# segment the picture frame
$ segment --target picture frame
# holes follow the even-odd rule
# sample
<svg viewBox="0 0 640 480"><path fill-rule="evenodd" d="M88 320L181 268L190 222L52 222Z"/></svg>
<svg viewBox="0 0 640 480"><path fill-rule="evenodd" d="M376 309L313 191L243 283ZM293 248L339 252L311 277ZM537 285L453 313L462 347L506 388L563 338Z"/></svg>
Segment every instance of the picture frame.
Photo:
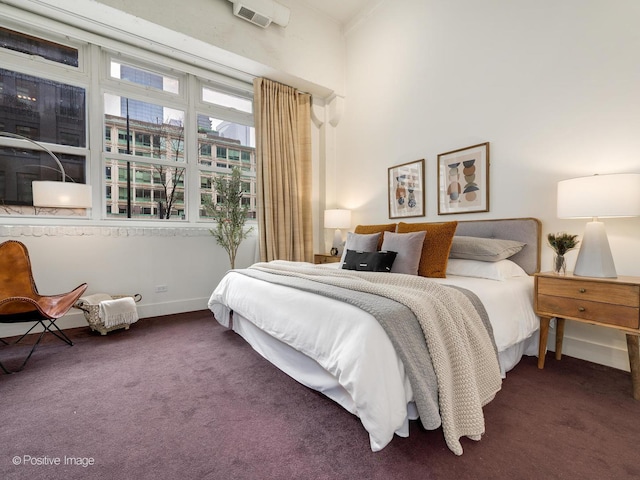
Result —
<svg viewBox="0 0 640 480"><path fill-rule="evenodd" d="M438 215L460 214L465 213L489 212L489 167L490 163L489 142L487 142L439 154L437 162L438 194Z"/></svg>
<svg viewBox="0 0 640 480"><path fill-rule="evenodd" d="M401 218L419 217L425 215L425 159L415 161L393 166L388 168L388 207L390 219Z"/></svg>

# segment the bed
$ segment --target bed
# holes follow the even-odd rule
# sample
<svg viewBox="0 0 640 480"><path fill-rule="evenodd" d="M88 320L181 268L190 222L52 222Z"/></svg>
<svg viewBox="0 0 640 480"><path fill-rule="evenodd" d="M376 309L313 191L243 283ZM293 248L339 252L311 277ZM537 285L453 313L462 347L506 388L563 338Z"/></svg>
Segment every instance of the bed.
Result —
<svg viewBox="0 0 640 480"><path fill-rule="evenodd" d="M500 381L519 361L523 355L537 355L539 320L533 311L533 274L539 270L540 244L540 221L532 218L494 220L447 222L452 236L447 242L446 274L429 278L401 273L352 272L341 269L342 263L318 265L289 262L271 262L228 272L212 293L208 305L218 323L237 332L263 357L305 386L321 392L358 417L368 433L372 451L381 451L396 435L408 437L410 420L419 419L427 430L442 427L448 447L457 455L462 455L461 436L479 440L485 429L481 409L500 389ZM422 309L448 318L440 322L441 328L459 328L448 333L434 334L458 345L462 337L468 350L452 354L443 376L441 348L427 335L422 317ZM402 341L420 336L420 327L427 339L425 349L434 367L425 368L423 359L403 352ZM390 231L384 238L408 238L418 224L397 224L395 237ZM521 245L498 258L493 256L494 242ZM467 364L459 382L448 380L449 371ZM488 347L475 339L475 334L489 336L492 344L492 355L487 355ZM414 299L405 299L405 292L418 291L421 305L407 307ZM346 240L353 245L371 234L354 234ZM489 243L491 252L475 251L479 243ZM475 373L483 377L469 385L468 372ZM461 245L474 245L474 252L469 256ZM428 249L425 239L422 260L436 247ZM403 331L390 333L388 324L392 324ZM448 398L465 405L451 407ZM410 235L398 234L402 225ZM415 322L416 310L420 310L420 322ZM475 405L465 410L468 398ZM468 416L457 416L459 407ZM385 293L392 290L401 292L393 295ZM470 312L472 304L478 313ZM479 325L485 323L486 333ZM424 347L411 345L414 350Z"/></svg>

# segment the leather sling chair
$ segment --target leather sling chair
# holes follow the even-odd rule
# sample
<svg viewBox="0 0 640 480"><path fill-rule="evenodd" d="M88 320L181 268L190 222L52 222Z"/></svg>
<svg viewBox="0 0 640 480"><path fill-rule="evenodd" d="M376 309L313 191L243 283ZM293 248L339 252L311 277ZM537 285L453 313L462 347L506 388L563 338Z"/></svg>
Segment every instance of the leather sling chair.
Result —
<svg viewBox="0 0 640 480"><path fill-rule="evenodd" d="M25 360L17 370L11 371L0 362L0 369L8 374L22 370L47 331L72 347L72 342L54 322L67 313L88 287L85 282L70 292L57 295L45 296L38 293L32 274L30 258L26 246L18 241L9 240L0 244L0 323L35 323L14 343L18 343L23 339L37 326L41 325L43 329ZM0 337L0 343L9 344Z"/></svg>

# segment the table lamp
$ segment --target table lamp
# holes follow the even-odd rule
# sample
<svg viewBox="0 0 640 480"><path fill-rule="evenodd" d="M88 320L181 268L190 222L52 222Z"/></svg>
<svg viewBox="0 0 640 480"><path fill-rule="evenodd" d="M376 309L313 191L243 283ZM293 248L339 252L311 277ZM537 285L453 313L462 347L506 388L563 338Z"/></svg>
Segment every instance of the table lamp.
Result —
<svg viewBox="0 0 640 480"><path fill-rule="evenodd" d="M598 218L604 217L619 217L640 216L640 174L619 174L596 175L571 179L558 182L557 189L557 217L562 218L592 218L592 221L587 223L581 243L578 256L574 270L574 275L607 278L616 278L617 274L604 225Z"/></svg>
<svg viewBox="0 0 640 480"><path fill-rule="evenodd" d="M324 228L331 228L335 229L331 252L332 255L338 255L342 246L342 237L341 228L350 228L351 224L351 211L344 209L332 209L324 211Z"/></svg>

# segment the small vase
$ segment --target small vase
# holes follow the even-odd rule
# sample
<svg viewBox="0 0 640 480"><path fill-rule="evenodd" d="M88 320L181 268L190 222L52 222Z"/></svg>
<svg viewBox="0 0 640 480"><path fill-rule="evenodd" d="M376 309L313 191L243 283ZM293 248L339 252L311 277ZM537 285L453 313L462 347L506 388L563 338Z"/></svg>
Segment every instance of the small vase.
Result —
<svg viewBox="0 0 640 480"><path fill-rule="evenodd" d="M566 273L566 260L564 256L559 254L558 254L554 256L554 273L558 275L565 275Z"/></svg>

